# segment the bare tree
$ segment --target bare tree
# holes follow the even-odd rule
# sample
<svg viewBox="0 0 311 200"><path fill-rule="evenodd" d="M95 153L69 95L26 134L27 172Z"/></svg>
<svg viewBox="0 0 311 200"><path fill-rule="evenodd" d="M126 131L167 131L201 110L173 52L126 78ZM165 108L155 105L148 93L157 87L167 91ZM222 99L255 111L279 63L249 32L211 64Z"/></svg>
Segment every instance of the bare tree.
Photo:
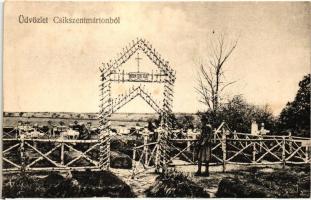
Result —
<svg viewBox="0 0 311 200"><path fill-rule="evenodd" d="M232 53L235 49L237 45L238 40L231 41L227 41L224 34L220 34L218 37L210 42L208 60L208 64L205 65L201 64L200 69L198 75L198 86L195 88L198 93L200 97L199 101L208 107L212 111L216 112L219 108L220 98L226 88L237 81L226 81L225 79L224 66L226 62Z"/></svg>

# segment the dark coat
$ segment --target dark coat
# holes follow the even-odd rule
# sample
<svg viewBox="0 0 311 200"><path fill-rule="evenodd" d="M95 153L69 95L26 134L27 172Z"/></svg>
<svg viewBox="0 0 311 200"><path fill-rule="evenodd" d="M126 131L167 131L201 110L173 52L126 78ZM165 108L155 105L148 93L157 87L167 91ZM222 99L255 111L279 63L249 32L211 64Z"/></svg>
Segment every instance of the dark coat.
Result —
<svg viewBox="0 0 311 200"><path fill-rule="evenodd" d="M202 129L202 131L197 143L197 160L203 162L209 162L211 158L211 140L213 135L211 127L204 126Z"/></svg>

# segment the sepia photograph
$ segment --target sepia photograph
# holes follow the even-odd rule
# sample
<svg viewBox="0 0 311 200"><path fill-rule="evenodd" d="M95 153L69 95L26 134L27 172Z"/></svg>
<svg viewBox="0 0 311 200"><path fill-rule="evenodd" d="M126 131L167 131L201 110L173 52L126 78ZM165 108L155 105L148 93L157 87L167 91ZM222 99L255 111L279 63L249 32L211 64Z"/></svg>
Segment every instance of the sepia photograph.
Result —
<svg viewBox="0 0 311 200"><path fill-rule="evenodd" d="M310 175L311 153L310 116L311 20L311 2L261 2L161 1L157 2L137 1L9 1L3 2L3 73L1 155L1 198L221 198L310 198Z"/></svg>

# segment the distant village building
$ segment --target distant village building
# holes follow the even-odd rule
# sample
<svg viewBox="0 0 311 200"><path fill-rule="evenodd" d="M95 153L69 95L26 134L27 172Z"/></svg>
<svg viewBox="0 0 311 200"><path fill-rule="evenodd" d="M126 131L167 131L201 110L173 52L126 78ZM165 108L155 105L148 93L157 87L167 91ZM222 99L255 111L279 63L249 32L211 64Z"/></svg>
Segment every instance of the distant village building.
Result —
<svg viewBox="0 0 311 200"><path fill-rule="evenodd" d="M118 131L119 133L120 134L125 134L126 135L130 133L130 130L126 127L121 127L121 129L120 127Z"/></svg>

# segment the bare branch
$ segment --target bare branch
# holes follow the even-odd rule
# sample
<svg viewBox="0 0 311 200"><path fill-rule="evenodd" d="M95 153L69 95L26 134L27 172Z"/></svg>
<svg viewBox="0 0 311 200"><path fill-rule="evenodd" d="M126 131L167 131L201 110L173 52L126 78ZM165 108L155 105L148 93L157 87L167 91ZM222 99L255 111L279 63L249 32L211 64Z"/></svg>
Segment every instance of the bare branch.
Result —
<svg viewBox="0 0 311 200"><path fill-rule="evenodd" d="M225 72L223 69L224 64L233 52L237 45L237 40L230 44L228 50L226 44L228 43L224 34L220 34L218 38L214 41L210 40L210 45L208 49L209 57L208 62L209 64L205 66L202 63L200 66L200 70L198 74L198 84L197 82L198 87L195 88L196 92L201 96L199 101L207 106L212 110L217 111L219 103L222 99L221 93L229 86L235 83L236 81L229 82L225 81Z"/></svg>
<svg viewBox="0 0 311 200"><path fill-rule="evenodd" d="M196 90L200 95L200 99L199 101L204 104L205 104L210 108L211 108L210 101L210 96L211 96L206 89L203 84L201 80L201 84L199 84L199 87L201 88L195 88Z"/></svg>
<svg viewBox="0 0 311 200"><path fill-rule="evenodd" d="M231 82L230 82L226 84L223 86L222 87L220 91L221 92L228 86L233 84L237 82L238 81L233 81Z"/></svg>
<svg viewBox="0 0 311 200"><path fill-rule="evenodd" d="M231 48L227 54L224 58L219 65L220 65L220 69L222 67L224 63L231 54L235 48L236 48L237 44L238 41L236 40L234 44Z"/></svg>
<svg viewBox="0 0 311 200"><path fill-rule="evenodd" d="M213 84L213 82L204 68L202 64L201 67L201 73L203 74L204 78L208 83L211 89L214 87Z"/></svg>

